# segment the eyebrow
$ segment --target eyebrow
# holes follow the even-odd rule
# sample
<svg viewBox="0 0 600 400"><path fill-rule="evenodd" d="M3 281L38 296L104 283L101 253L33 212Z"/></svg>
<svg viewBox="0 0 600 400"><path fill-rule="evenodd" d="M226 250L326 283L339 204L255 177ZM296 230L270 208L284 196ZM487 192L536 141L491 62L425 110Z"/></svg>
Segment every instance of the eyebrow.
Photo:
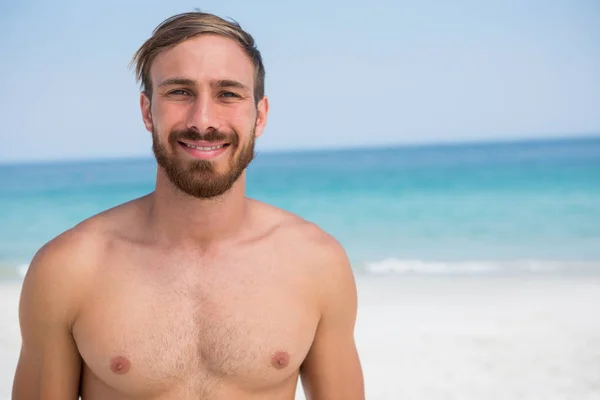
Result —
<svg viewBox="0 0 600 400"><path fill-rule="evenodd" d="M212 81L210 85L213 88L235 88L240 89L246 91L251 91L248 87L239 81L227 79L222 79L220 80ZM170 78L163 81L157 86L161 87L174 85L191 86L195 86L196 82L192 79L182 78L174 77L176 78Z"/></svg>
<svg viewBox="0 0 600 400"><path fill-rule="evenodd" d="M246 91L250 91L250 89L245 85L238 81L234 80L230 80L224 79L226 80L219 80L212 82L211 83L211 87L216 88L235 88L240 89Z"/></svg>
<svg viewBox="0 0 600 400"><path fill-rule="evenodd" d="M161 82L158 86L161 87L173 85L193 86L196 83L193 80L184 78L170 78Z"/></svg>

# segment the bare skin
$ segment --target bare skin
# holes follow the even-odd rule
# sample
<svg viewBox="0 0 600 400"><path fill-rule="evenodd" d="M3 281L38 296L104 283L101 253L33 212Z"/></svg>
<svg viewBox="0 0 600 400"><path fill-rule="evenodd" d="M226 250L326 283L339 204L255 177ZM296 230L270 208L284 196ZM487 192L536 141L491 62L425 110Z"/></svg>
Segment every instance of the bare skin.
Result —
<svg viewBox="0 0 600 400"><path fill-rule="evenodd" d="M52 240L37 253L24 280L20 306L20 319L23 342L14 382L13 399L148 399L293 399L299 376L308 399L364 400L363 377L354 339L357 304L356 286L345 252L335 239L297 216L245 197L245 173L221 196L204 200L184 194L170 182L163 168L158 168L155 192L96 215ZM239 96L220 98L222 90L216 83L224 79L235 80L252 89L253 79L251 63L232 40L212 36L191 39L158 56L151 70L155 87L152 101L141 95L142 114L147 130L155 130L164 144L171 129L192 127L201 132L211 128L238 133L241 147L249 141L249 128L254 128L258 138L264 129L268 108L267 97L256 103L241 86ZM229 149L212 160L217 171L225 173L237 150ZM160 86L160 82L175 77L187 78L186 87ZM181 147L174 147L168 156L183 159L195 156Z"/></svg>

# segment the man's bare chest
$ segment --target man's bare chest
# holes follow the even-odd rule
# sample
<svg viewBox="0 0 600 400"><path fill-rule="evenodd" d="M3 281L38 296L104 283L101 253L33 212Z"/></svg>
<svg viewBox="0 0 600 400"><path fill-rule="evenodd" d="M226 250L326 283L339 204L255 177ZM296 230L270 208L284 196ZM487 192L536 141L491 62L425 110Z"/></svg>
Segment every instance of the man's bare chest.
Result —
<svg viewBox="0 0 600 400"><path fill-rule="evenodd" d="M185 386L190 393L209 393L215 385L231 384L248 391L263 390L276 385L296 373L308 351L318 322L318 312L306 289L284 275L266 276L257 269L253 275L247 268L242 274L224 273L175 277L147 276L142 279L136 274L112 274L101 280L74 326L74 336L85 364L97 378L118 392L134 395L155 393Z"/></svg>

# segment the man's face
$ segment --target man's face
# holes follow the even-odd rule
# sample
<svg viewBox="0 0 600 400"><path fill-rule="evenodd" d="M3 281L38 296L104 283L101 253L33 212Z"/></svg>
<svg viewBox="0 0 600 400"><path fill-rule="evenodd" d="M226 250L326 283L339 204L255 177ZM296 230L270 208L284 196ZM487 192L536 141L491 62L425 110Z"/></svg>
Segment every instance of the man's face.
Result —
<svg viewBox="0 0 600 400"><path fill-rule="evenodd" d="M263 98L256 104L253 96L254 84L254 69L250 60L237 43L230 39L212 35L203 35L184 42L158 55L152 64L151 76L153 88L151 101L142 93L141 104L146 128L152 133L153 151L160 167L164 169L170 181L178 188L189 195L200 198L211 198L222 194L229 190L253 159L255 138L261 135L264 129L268 108L267 98Z"/></svg>

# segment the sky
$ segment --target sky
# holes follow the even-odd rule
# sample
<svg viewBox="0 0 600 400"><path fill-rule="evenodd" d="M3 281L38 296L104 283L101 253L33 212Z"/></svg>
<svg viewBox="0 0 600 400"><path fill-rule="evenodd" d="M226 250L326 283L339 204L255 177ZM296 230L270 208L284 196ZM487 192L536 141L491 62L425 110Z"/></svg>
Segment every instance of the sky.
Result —
<svg viewBox="0 0 600 400"><path fill-rule="evenodd" d="M151 136L143 127L139 106L139 88L129 64L134 53L161 21L174 14L199 9L236 20L254 36L265 61L270 111L266 132L257 142L258 151L285 150L543 138L600 134L600 3L596 0L510 0L470 1L334 0L274 1L220 0L195 2L180 0L103 0L98 2L22 0L0 2L0 162L151 156Z"/></svg>

